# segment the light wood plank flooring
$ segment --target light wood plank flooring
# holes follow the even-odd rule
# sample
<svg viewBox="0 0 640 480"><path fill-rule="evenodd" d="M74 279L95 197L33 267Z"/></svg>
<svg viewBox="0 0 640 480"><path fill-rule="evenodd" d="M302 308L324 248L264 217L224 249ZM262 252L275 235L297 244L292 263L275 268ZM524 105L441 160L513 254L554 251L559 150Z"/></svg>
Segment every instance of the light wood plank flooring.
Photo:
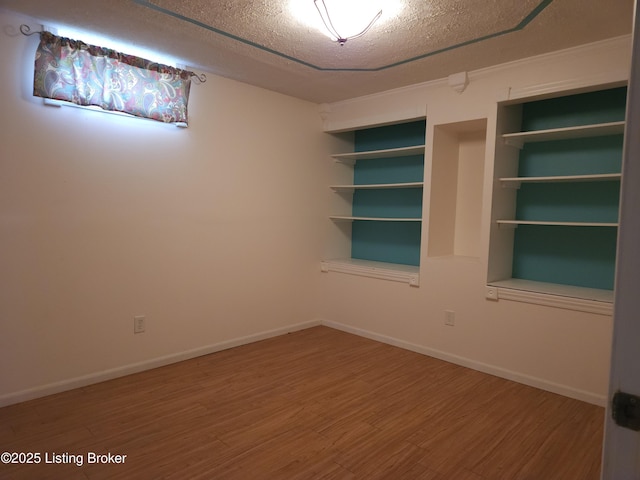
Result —
<svg viewBox="0 0 640 480"><path fill-rule="evenodd" d="M21 479L363 479L493 480L508 479L547 480L598 480L604 409L325 327L317 327L138 374L0 409L0 451L82 455L83 464L45 464L0 466L0 478ZM128 455L124 464L87 464L88 452Z"/></svg>

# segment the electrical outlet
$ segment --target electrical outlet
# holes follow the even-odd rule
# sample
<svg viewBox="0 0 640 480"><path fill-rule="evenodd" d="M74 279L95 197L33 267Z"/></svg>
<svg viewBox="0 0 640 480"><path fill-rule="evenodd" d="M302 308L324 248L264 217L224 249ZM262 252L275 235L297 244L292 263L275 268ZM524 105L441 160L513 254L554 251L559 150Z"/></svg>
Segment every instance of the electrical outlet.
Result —
<svg viewBox="0 0 640 480"><path fill-rule="evenodd" d="M445 311L445 319L444 321L445 325L450 326L454 326L455 324L455 312L446 310L448 311Z"/></svg>
<svg viewBox="0 0 640 480"><path fill-rule="evenodd" d="M145 330L145 316L135 316L134 319L134 333L143 333Z"/></svg>
<svg viewBox="0 0 640 480"><path fill-rule="evenodd" d="M486 292L485 294L487 299L496 300L498 300L498 288L493 286L487 286L486 288Z"/></svg>

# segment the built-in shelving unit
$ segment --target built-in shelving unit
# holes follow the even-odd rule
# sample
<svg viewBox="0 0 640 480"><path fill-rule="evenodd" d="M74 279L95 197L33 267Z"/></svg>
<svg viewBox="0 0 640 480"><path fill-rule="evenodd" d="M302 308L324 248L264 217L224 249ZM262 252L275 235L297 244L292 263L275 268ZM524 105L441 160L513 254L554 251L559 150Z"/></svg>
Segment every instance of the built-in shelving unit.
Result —
<svg viewBox="0 0 640 480"><path fill-rule="evenodd" d="M404 279L413 285L419 284L416 278L420 257L422 210L422 195L424 184L424 163L426 124L423 120L383 126L359 129L352 132L354 152L332 154L331 158L345 170L340 170L342 182L328 186L339 198L330 217L336 228L336 237L349 242L350 257L346 258L336 258L325 261L326 271L336 271L360 274L381 278L386 275L392 280ZM343 182L346 177L352 182Z"/></svg>
<svg viewBox="0 0 640 480"><path fill-rule="evenodd" d="M578 299L569 303L573 308L585 302L610 302L612 298L618 219L618 209L626 96L626 88L622 87L540 100L499 106L495 166L496 184L503 188L494 189L488 284L504 291L500 298L539 300L541 294ZM587 311L610 312L610 308L601 309L598 305L589 303Z"/></svg>

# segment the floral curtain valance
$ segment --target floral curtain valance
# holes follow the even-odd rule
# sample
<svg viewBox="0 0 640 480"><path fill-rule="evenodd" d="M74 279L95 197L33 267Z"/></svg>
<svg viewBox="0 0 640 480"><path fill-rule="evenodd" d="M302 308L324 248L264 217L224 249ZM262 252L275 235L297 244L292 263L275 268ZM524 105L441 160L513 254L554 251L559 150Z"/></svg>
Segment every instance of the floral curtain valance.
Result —
<svg viewBox="0 0 640 480"><path fill-rule="evenodd" d="M182 122L187 123L187 108L192 72L160 64L105 48L86 44L80 41L57 36L49 32L41 32L35 61L34 96L66 101L85 106L97 106L110 111L122 112L167 123Z"/></svg>

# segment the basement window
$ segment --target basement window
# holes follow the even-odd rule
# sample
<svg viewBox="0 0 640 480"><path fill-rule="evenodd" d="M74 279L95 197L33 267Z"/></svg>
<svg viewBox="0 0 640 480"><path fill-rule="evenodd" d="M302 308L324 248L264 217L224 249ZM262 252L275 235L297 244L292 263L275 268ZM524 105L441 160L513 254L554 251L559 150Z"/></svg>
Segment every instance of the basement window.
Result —
<svg viewBox="0 0 640 480"><path fill-rule="evenodd" d="M82 41L59 36L49 32L40 32L40 43L36 52L34 75L34 95L46 99L67 102L80 106L97 107L109 112L117 112L162 122L186 126L188 119L188 100L193 72L158 63L139 57L122 53L108 48L87 44Z"/></svg>

